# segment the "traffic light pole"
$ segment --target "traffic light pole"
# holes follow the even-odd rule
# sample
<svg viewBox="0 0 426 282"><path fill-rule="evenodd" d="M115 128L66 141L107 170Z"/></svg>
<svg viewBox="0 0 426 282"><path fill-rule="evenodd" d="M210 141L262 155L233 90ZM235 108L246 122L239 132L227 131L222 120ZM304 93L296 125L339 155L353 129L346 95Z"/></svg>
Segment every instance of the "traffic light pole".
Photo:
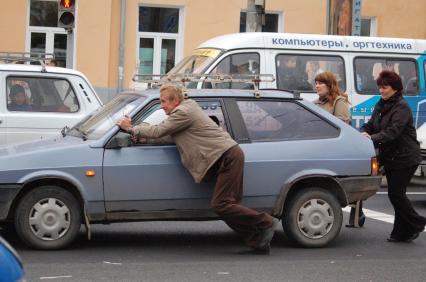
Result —
<svg viewBox="0 0 426 282"><path fill-rule="evenodd" d="M71 70L74 66L73 67L74 46L73 41L74 43L74 36L73 29L69 29L68 31L67 29L67 39L66 64L66 68L71 68Z"/></svg>

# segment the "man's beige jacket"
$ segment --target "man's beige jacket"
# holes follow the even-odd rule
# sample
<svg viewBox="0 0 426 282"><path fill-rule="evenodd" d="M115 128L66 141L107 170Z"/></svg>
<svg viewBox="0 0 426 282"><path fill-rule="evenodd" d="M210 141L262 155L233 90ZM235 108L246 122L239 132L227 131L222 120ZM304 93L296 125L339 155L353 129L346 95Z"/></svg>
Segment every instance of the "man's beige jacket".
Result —
<svg viewBox="0 0 426 282"><path fill-rule="evenodd" d="M157 125L150 125L142 124L134 127L134 135L138 137L147 138L161 138L169 136L176 145L179 151L183 165L187 168L193 177L196 183L200 183L203 178L209 169L222 155L226 151L237 143L202 110L195 101L188 99L183 101L172 111L167 119Z"/></svg>

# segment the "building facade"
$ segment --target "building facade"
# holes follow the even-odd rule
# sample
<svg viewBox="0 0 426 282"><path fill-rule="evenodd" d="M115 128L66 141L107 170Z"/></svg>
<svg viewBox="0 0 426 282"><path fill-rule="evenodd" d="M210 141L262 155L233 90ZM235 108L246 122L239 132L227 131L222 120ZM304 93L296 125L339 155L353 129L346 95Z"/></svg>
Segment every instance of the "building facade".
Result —
<svg viewBox="0 0 426 282"><path fill-rule="evenodd" d="M41 52L54 53L61 65L65 67L65 57L72 55L67 66L83 72L89 79L103 99L107 100L113 96L121 89L129 88L134 73L165 73L188 54L202 42L215 36L232 33L244 32L247 4L246 0L75 0L75 27L71 35L57 25L58 0L0 0L0 52ZM424 18L426 11L426 0L362 0L362 35L371 36L413 38L426 39L426 22ZM266 24L263 31L322 34L327 34L327 0L310 0L298 1L266 0Z"/></svg>

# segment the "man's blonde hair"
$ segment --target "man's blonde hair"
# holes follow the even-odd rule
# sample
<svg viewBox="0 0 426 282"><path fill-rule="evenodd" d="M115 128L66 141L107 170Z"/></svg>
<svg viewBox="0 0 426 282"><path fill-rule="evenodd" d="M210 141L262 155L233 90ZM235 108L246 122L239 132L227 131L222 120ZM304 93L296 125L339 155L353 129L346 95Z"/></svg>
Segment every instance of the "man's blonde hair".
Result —
<svg viewBox="0 0 426 282"><path fill-rule="evenodd" d="M166 84L162 85L160 89L160 94L161 94L165 91L167 91L168 95L167 95L168 100L173 100L174 98L178 98L178 99L181 103L184 99L183 91L182 90L179 86L169 83Z"/></svg>

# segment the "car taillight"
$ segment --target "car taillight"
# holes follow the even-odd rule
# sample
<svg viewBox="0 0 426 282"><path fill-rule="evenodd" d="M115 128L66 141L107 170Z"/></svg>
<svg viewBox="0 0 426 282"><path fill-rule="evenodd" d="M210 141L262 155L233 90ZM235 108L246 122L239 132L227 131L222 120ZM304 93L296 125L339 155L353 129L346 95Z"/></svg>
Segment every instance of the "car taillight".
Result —
<svg viewBox="0 0 426 282"><path fill-rule="evenodd" d="M374 158L371 158L371 162L372 174L373 176L377 176L379 173L379 166L378 161L376 157L372 157Z"/></svg>

